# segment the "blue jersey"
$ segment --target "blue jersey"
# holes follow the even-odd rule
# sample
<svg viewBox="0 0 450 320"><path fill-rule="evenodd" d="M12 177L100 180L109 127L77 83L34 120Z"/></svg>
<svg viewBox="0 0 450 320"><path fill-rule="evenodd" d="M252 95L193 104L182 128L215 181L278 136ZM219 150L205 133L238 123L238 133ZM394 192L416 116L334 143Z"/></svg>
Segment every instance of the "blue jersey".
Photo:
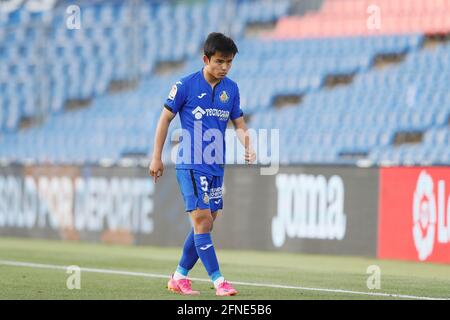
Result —
<svg viewBox="0 0 450 320"><path fill-rule="evenodd" d="M240 107L239 89L235 82L226 77L213 87L204 78L203 69L177 81L170 92L164 107L174 113L179 113L182 130L177 159L176 169L191 169L215 176L220 176L224 175L225 153L225 131L229 119L234 120L244 115Z"/></svg>

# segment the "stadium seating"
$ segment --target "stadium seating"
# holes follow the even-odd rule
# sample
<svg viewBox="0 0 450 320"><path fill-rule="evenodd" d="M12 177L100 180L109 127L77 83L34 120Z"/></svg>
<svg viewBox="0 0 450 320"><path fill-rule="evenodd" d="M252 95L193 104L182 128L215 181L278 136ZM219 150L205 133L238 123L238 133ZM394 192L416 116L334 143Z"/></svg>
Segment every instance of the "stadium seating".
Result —
<svg viewBox="0 0 450 320"><path fill-rule="evenodd" d="M263 45L253 41L243 41L240 45L243 54L236 59L235 72L231 77L240 83L242 94L242 103L247 114L255 113L252 127L278 128L283 127L289 130L282 132L281 138L289 136L291 140L302 135L304 131L294 131L295 128L309 129L303 125L314 124L319 131L322 127L333 128L322 118L322 114L312 111L302 115L303 110L307 110L309 101L317 101L318 106L311 105L311 111L321 107L323 112L328 112L320 92L313 93L322 83L325 76L330 73L350 73L368 69L376 53L403 52L416 49L421 43L421 36L394 37L340 39L333 41L316 41L270 42ZM122 155L135 152L146 153L152 148L152 135L160 109L170 87L181 75L199 68L201 63L197 56L189 62L178 74L165 77L157 76L148 78L133 92L107 96L95 100L93 105L89 110L53 116L45 126L27 131L22 136L27 147L22 150L15 150L13 141L9 146L9 155L17 151L19 159L23 157L38 161L63 162L88 162L103 158L119 159ZM271 100L275 95L303 92L311 91L301 106L289 109L287 113L270 110ZM324 138L332 145L336 141L329 132L310 133L310 137L304 140L314 146ZM342 144L333 146L336 150L333 157L326 155L331 162L335 160L339 147L351 147L357 133L352 133L351 138L342 134ZM299 142L298 148L292 149L311 161L319 161L323 155L314 152L310 154L302 152L304 145ZM338 90L327 101L346 103L346 95ZM295 154L288 153L286 161L298 162L302 160ZM284 113L293 126L282 126ZM363 48L356 57L352 56L355 47ZM258 123L260 117L272 119L272 122ZM381 139L378 129L373 145ZM176 121L172 127L171 133L179 127ZM292 56L291 60L283 59L282 52L287 56ZM365 147L365 141L360 141L358 147ZM348 57L346 62L342 62L341 55ZM336 122L335 131L339 130L339 123ZM352 120L348 120L347 126L352 126ZM277 79L277 85L273 86L273 79ZM251 60L256 61L255 65L249 64ZM316 122L311 122L311 117L315 117ZM269 65L272 69L268 70L264 67ZM326 152L331 153L333 149L329 148ZM95 134L95 138L91 138L91 132ZM296 141L286 141L287 145ZM363 95L365 91L361 90L359 94ZM295 55L302 59L295 60ZM266 62L270 56L271 63Z"/></svg>
<svg viewBox="0 0 450 320"><path fill-rule="evenodd" d="M444 34L450 32L450 0L433 1L415 0L379 0L375 1L367 0L326 0L320 11L311 13L301 17L292 16L282 18L278 21L276 29L267 36L279 39L327 37L363 35L398 34L414 33L433 34L439 33ZM370 24L370 15L374 16L379 12L380 22L379 28L369 28Z"/></svg>
<svg viewBox="0 0 450 320"><path fill-rule="evenodd" d="M241 4L237 2L238 7L226 6L224 0L191 5L179 4L175 6L157 2L144 2L135 7L131 2L113 1L97 4L87 4L81 7L81 29L66 29L67 15L63 6L44 14L32 14L24 9L16 10L0 20L0 89L2 94L0 101L0 130L16 130L22 117L44 116L48 113L63 111L65 102L71 100L87 99L104 94L112 80L122 80L138 79L152 72L157 62L164 61L182 61L197 54L207 30L225 30L237 37L241 34L245 24L258 21L271 21L287 12L289 1L245 2Z"/></svg>
<svg viewBox="0 0 450 320"><path fill-rule="evenodd" d="M236 2L239 10L226 13L216 9L210 10L208 1L192 5L148 4L136 13L133 8L116 2L93 5L83 10L83 27L81 32L57 27L64 23L64 16L57 10L47 18L13 13L0 30L0 60L0 86L0 158L9 161L66 164L97 163L101 161L117 162L125 156L148 155L152 149L153 135L162 106L170 88L181 76L202 68L198 50L206 30L227 30L235 36L240 52L236 58L230 77L239 83L242 106L246 114L251 116L249 125L253 128L280 128L280 159L281 163L354 164L367 159L375 164L450 164L449 132L450 100L447 85L450 81L450 45L439 45L434 48L423 48L425 32L440 33L449 31L439 24L437 30L426 29L396 28L384 30L382 35L370 36L355 29L330 31L326 26L313 39L301 32L289 33L292 28L282 29L283 20L297 19L305 28L311 16L282 18L270 37L248 38L243 33L246 23L273 21L288 14L289 1ZM404 3L398 6L382 0L387 19L400 15L410 19L421 14L438 17L449 8L448 1L441 1L435 6L418 0L415 6ZM353 0L326 1L314 19L327 19L337 11L342 22L359 15L366 2ZM405 55L405 60L397 65L380 69L373 68L378 55ZM184 67L165 76L153 73L157 62L184 61ZM141 79L133 90L116 93L107 92L111 81ZM42 125L29 129L16 131L21 117L32 117L38 115L48 115ZM324 87L329 75L353 75L352 83L331 89ZM302 95L301 104L276 109L273 101L280 96ZM415 132L423 135L422 143L395 145L397 134ZM92 99L89 108L68 112L63 108L66 100ZM44 29L25 27L35 20L41 23L47 21ZM169 137L180 127L177 120L170 127ZM41 39L48 35L49 45L43 48ZM170 145L166 144L164 158L170 157ZM94 28L92 23L100 23L100 27ZM313 24L309 28L319 28Z"/></svg>
<svg viewBox="0 0 450 320"><path fill-rule="evenodd" d="M307 95L302 103L298 106L256 115L252 119L252 126L258 128L268 127L283 128L280 132L281 140L280 147L296 145L281 151L283 162L348 163L347 159L340 156L344 154L370 154L370 159L376 163L383 162L394 154L398 155L397 163L407 162L414 158L412 152L406 153L401 150L428 149L436 147L436 151L423 153L428 161L442 163L442 159L448 159L448 140L445 134L449 131L448 124L450 113L450 94L445 87L449 80L450 62L450 46L446 45L433 50L426 50L410 54L404 63L384 71L374 70L357 76L351 85L328 91L320 91ZM424 143L413 147L393 147L395 134L401 132L425 132Z"/></svg>

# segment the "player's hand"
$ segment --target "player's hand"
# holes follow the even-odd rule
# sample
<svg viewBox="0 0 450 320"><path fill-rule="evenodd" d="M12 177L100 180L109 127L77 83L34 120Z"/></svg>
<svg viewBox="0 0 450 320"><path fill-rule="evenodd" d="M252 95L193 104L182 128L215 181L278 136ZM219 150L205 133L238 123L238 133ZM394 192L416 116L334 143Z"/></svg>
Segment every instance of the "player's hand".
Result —
<svg viewBox="0 0 450 320"><path fill-rule="evenodd" d="M255 162L256 158L256 152L251 148L250 148L246 150L245 154L245 158L246 164L250 164L254 162Z"/></svg>
<svg viewBox="0 0 450 320"><path fill-rule="evenodd" d="M149 167L149 175L153 177L155 183L157 182L158 178L162 176L163 175L164 167L163 163L161 159L152 159L152 160Z"/></svg>

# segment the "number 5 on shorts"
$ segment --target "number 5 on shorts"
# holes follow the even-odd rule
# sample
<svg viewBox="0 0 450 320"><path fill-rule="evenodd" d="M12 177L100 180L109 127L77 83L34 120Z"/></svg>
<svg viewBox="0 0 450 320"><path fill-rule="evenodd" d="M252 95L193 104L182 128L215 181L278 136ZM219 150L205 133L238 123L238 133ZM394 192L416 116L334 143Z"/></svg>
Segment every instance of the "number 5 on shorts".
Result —
<svg viewBox="0 0 450 320"><path fill-rule="evenodd" d="M202 191L207 192L208 190L208 184L207 180L205 176L200 176L200 180L201 186Z"/></svg>

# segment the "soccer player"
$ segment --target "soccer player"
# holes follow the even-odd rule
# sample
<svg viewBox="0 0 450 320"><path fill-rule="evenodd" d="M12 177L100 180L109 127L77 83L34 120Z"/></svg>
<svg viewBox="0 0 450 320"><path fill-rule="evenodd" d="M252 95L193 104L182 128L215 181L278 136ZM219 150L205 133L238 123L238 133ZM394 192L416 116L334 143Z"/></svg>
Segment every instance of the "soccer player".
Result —
<svg viewBox="0 0 450 320"><path fill-rule="evenodd" d="M173 85L163 109L156 130L152 159L149 168L149 173L155 181L163 175L164 168L161 156L169 125L178 112L179 113L182 131L176 166L176 175L184 201L185 209L189 214L193 227L186 238L178 267L168 282L168 289L181 294L194 295L200 292L192 290L191 283L187 276L199 258L205 267L208 274L216 289L216 296L235 296L237 292L230 283L225 280L221 272L211 236L214 221L219 210L223 209L222 191L225 157L225 132L229 119L233 122L238 137L245 149L245 159L247 164L255 161L256 155L252 147L240 104L240 98L237 84L226 76L238 51L237 47L232 39L220 33L210 33L204 44L203 68L199 71L182 78ZM200 131L201 142L196 141Z"/></svg>

